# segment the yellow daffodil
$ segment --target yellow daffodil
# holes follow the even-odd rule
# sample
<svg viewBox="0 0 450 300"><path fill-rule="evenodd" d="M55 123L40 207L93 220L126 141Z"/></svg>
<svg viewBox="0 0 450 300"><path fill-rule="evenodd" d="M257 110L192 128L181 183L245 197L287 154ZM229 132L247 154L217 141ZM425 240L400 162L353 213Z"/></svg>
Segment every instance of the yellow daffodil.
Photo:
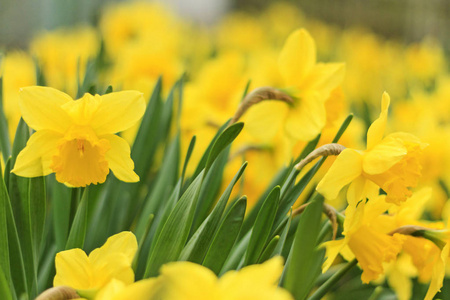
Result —
<svg viewBox="0 0 450 300"><path fill-rule="evenodd" d="M418 138L410 134L401 132L393 133L383 138L387 120L387 116L390 99L388 94L384 93L382 99L382 110L378 119L373 122L367 133L367 151L361 151L348 148L341 153L317 187L317 191L328 199L334 199L345 185L351 183L347 194L348 198L356 197L348 201L359 201L370 195L377 194L379 187L387 193L386 201L399 204L412 195L411 188L416 186L421 171L420 158L422 150L425 146Z"/></svg>
<svg viewBox="0 0 450 300"><path fill-rule="evenodd" d="M118 179L128 182L135 182L139 180L138 176L133 170L134 164L130 157L130 149L127 142L113 133L125 130L135 124L143 116L145 109L145 102L140 92L134 91L125 91L108 94L103 96L86 94L80 99L76 101L66 94L52 88L35 86L21 89L19 104L23 118L28 125L36 131L29 139L25 148L19 153L12 172L20 176L29 177L44 176L54 172L58 181L77 187L100 183L105 181L110 169Z"/></svg>
<svg viewBox="0 0 450 300"><path fill-rule="evenodd" d="M362 282L367 283L378 278L384 271L384 263L393 260L401 250L404 236L397 234L391 236L379 229L377 225L379 221L378 217L387 210L390 204L384 201L385 195L371 198L367 202L363 201L356 203L350 203L346 210L346 217L344 223L343 239L330 241L323 244L327 250L327 259L322 267L324 272L329 268L338 254L340 253L348 260L356 258L363 271L361 278Z"/></svg>
<svg viewBox="0 0 450 300"><path fill-rule="evenodd" d="M278 62L279 71L285 83L285 91L292 96L293 102L289 104L279 101L265 101L251 107L244 117L246 121L246 128L254 135L264 141L271 141L281 127L290 138L296 141L300 140L309 141L318 135L325 125L327 121L325 103L332 91L340 85L344 78L345 66L341 63L317 63L315 42L306 30L301 29L292 33L288 38L280 54Z"/></svg>
<svg viewBox="0 0 450 300"><path fill-rule="evenodd" d="M54 286L60 286L64 285L73 288L81 293L94 294L100 289L115 279L113 286L120 285L122 290L122 285L131 285L134 281L134 274L131 265L138 246L135 236L130 232L122 232L109 238L103 246L94 250L87 256L83 250L79 249L73 249L60 252L56 255L55 261L56 271L56 275L54 279ZM118 290L119 288L110 287L110 290ZM108 291L103 292L108 294Z"/></svg>
<svg viewBox="0 0 450 300"><path fill-rule="evenodd" d="M159 299L170 300L208 300L212 299L219 300L252 299L265 300L290 300L294 298L284 289L278 287L278 281L281 275L283 269L282 258L276 257L260 265L247 266L239 271L230 271L226 273L219 279L213 272L203 266L188 262L178 262L170 263L162 267L160 278L165 294Z"/></svg>

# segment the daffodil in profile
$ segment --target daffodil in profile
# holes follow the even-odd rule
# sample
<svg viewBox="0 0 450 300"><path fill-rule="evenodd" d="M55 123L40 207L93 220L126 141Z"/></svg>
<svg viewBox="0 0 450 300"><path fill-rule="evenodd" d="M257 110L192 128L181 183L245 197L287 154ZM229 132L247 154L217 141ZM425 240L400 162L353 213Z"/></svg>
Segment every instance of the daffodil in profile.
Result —
<svg viewBox="0 0 450 300"><path fill-rule="evenodd" d="M335 199L342 188L350 183L347 194L348 203L362 200L369 196L378 194L379 187L387 193L386 201L399 205L412 195L411 188L415 187L421 174L421 168L420 159L422 151L426 145L413 135L402 132L396 132L383 137L386 125L390 98L386 92L382 97L382 110L378 119L373 122L367 133L367 149L363 151L348 148L342 151L326 174L317 186L317 191L328 199Z"/></svg>
<svg viewBox="0 0 450 300"><path fill-rule="evenodd" d="M161 270L161 274L158 278L161 282L161 291L160 298L153 299L174 300L189 300L194 299L199 300L203 299L228 300L242 299L255 300L292 300L293 298L287 291L277 286L283 269L282 257L275 257L259 265L253 265L245 267L238 271L229 271L219 278L210 270L200 265L189 262L174 262L163 266Z"/></svg>
<svg viewBox="0 0 450 300"><path fill-rule="evenodd" d="M79 294L87 294L92 295L105 286L112 280L116 280L114 285L109 288L117 291L120 284L120 290L124 286L134 283L134 273L131 265L138 246L135 235L130 232L122 232L110 237L103 246L94 250L88 256L82 249L71 249L57 253L55 260L56 272L54 279L54 286L68 286L78 291Z"/></svg>
<svg viewBox="0 0 450 300"><path fill-rule="evenodd" d="M82 98L75 101L70 96L53 88L33 86L20 89L19 106L24 120L30 127L36 131L29 139L25 148L19 153L12 172L20 176L27 177L44 176L54 172L58 181L76 187L85 186L91 184L103 183L111 169L117 178L126 182L135 182L140 179L134 171L134 164L130 157L130 148L127 142L115 134L131 127L141 118L145 111L145 102L141 93L136 91L124 91L112 93L101 96L86 93Z"/></svg>
<svg viewBox="0 0 450 300"><path fill-rule="evenodd" d="M376 279L385 272L384 267L384 263L394 260L402 249L402 244L405 237L399 234L390 235L386 232L384 232L382 226L379 226L382 215L392 204L385 202L385 195L381 195L369 199L368 201L360 201L356 203L350 202L345 212L346 217L344 222L343 239L329 241L323 244L326 248L327 252L326 254L327 258L323 266L323 273L329 268L339 253L347 260L351 260L356 258L363 272L360 278L364 284Z"/></svg>

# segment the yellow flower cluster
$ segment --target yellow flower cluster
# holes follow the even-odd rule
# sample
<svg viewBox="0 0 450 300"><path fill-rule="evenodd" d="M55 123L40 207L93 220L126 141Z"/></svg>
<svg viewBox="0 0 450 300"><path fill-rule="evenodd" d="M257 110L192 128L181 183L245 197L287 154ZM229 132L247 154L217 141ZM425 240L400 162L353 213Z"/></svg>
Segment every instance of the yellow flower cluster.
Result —
<svg viewBox="0 0 450 300"><path fill-rule="evenodd" d="M214 273L203 266L188 262L174 262L163 266L159 277L141 280L134 282L134 273L131 265L137 250L137 242L135 236L130 232L122 232L109 238L103 246L92 251L88 256L80 249L73 249L60 252L55 256L56 274L54 281L54 287L67 286L75 290L84 299L90 300L157 299L173 300L208 299L221 299L225 300L240 299L259 299L292 300L292 296L286 291L278 287L278 282L283 269L282 258L276 257L260 265L249 266L239 271L232 271L228 272L218 279Z"/></svg>

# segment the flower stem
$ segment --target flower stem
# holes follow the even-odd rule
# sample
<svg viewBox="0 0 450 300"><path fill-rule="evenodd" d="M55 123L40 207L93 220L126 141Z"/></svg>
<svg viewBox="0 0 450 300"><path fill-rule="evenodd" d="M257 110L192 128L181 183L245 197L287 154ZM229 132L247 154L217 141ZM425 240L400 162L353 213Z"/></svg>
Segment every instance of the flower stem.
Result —
<svg viewBox="0 0 450 300"><path fill-rule="evenodd" d="M71 195L70 209L69 220L69 230L72 226L72 225L78 206L80 201L82 190L81 192L81 188L72 188Z"/></svg>
<svg viewBox="0 0 450 300"><path fill-rule="evenodd" d="M309 297L308 300L320 300L343 276L357 264L357 260L355 259L349 262L349 263L339 270L334 274L323 284L314 292L314 294Z"/></svg>

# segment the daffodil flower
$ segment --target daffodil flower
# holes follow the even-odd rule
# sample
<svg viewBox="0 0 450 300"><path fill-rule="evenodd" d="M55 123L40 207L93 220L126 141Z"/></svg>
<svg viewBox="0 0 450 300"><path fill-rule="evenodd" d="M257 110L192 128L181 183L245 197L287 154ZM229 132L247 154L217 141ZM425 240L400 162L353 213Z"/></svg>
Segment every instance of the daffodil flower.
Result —
<svg viewBox="0 0 450 300"><path fill-rule="evenodd" d="M278 64L279 71L285 82L285 90L293 99L293 103L288 104L280 101L264 101L251 107L246 114L246 128L254 135L264 141L271 141L281 128L288 137L296 141L309 141L318 135L325 125L327 120L325 103L332 91L342 83L345 72L345 65L341 63L316 63L316 46L313 39L305 29L300 29L293 32L287 39L279 57Z"/></svg>
<svg viewBox="0 0 450 300"><path fill-rule="evenodd" d="M420 142L418 138L411 134L400 132L393 133L383 138L386 125L390 99L388 94L384 93L382 99L382 110L378 119L373 122L367 133L367 150L363 151L348 148L341 153L318 185L316 190L327 199L335 199L342 188L351 182L347 194L349 205L365 198L377 195L380 187L387 193L386 201L399 205L412 195L411 188L416 186L421 173L420 157L425 144Z"/></svg>
<svg viewBox="0 0 450 300"><path fill-rule="evenodd" d="M338 254L342 254L347 261L356 258L363 272L361 276L362 283L367 283L378 278L384 271L384 263L393 260L402 249L402 243L406 237L399 234L389 235L376 225L380 222L379 217L388 209L391 204L384 201L385 195L381 195L370 199L367 203L361 200L357 205L349 205L346 210L346 217L344 223L343 239L335 240L324 243L327 251L327 258L322 268L324 273L330 267Z"/></svg>
<svg viewBox="0 0 450 300"><path fill-rule="evenodd" d="M213 272L203 266L188 262L175 262L164 265L161 269L161 274L158 278L161 282L163 294L157 299L171 300L210 299L223 300L246 299L250 300L254 299L263 300L291 300L294 298L285 290L278 287L278 283L283 267L281 257L276 257L262 264L248 266L238 271L230 271L226 273L219 279Z"/></svg>
<svg viewBox="0 0 450 300"><path fill-rule="evenodd" d="M125 91L107 94L102 96L86 94L80 99L75 101L68 95L53 88L33 86L20 89L19 105L24 121L36 131L29 139L25 148L19 153L12 172L20 176L27 177L44 176L54 172L58 181L76 187L85 186L91 184L103 183L111 169L117 178L126 182L135 182L140 179L134 171L134 164L130 157L130 148L127 142L115 134L131 127L141 118L145 110L145 102L141 93L136 91Z"/></svg>
<svg viewBox="0 0 450 300"><path fill-rule="evenodd" d="M57 253L55 260L56 272L54 280L54 286L68 286L78 291L79 294L95 295L98 291L114 279L118 281L116 285L131 285L134 281L134 273L131 265L138 246L135 236L130 232L122 232L110 237L103 246L94 250L87 256L83 250L77 248L64 251Z"/></svg>

